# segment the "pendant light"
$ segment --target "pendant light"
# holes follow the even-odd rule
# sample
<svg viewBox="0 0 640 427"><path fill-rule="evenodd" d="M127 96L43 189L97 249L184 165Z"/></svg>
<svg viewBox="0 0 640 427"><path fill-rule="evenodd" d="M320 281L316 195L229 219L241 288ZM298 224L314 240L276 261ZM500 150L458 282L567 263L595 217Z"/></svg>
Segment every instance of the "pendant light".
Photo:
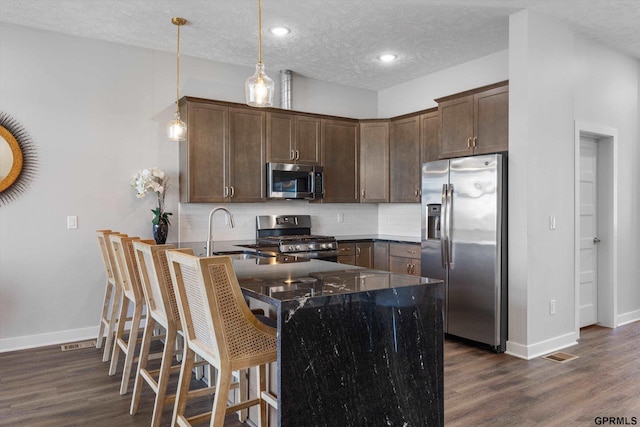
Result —
<svg viewBox="0 0 640 427"><path fill-rule="evenodd" d="M267 76L264 71L264 65L262 61L262 23L261 0L258 0L259 54L259 58L254 75L248 78L245 83L245 87L246 103L251 106L258 107L269 107L273 105L273 97L275 89L275 85L272 79Z"/></svg>
<svg viewBox="0 0 640 427"><path fill-rule="evenodd" d="M186 139L187 124L180 119L179 107L178 103L179 99L180 62L180 27L187 23L186 19L177 17L171 19L172 23L177 26L177 37L176 74L176 97L174 118L167 123L167 136L169 140L178 142Z"/></svg>

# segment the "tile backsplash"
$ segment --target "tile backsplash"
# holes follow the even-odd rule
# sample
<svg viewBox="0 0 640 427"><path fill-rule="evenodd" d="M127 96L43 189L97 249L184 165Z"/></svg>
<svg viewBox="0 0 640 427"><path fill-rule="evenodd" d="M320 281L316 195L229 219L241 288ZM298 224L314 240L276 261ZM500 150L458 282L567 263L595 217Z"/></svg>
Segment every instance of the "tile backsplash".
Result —
<svg viewBox="0 0 640 427"><path fill-rule="evenodd" d="M324 235L351 235L388 234L402 236L420 236L420 206L416 204L318 204L305 201L273 201L275 202L236 204L207 204L183 203L179 205L178 220L178 242L206 241L207 237L209 211L218 206L224 206L232 212L235 225L233 229L226 225L224 212L216 212L213 221L213 240L241 240L254 239L256 231L256 216L263 215L302 214L311 215L312 233Z"/></svg>

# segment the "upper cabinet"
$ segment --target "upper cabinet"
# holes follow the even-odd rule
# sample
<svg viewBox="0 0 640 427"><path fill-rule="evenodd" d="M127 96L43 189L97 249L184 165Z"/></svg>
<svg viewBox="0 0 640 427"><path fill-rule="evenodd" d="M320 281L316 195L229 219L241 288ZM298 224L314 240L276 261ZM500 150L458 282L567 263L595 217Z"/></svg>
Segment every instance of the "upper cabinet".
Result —
<svg viewBox="0 0 640 427"><path fill-rule="evenodd" d="M180 144L179 154L180 170L179 174L180 202L252 202L265 200L265 177L266 173L265 142L265 113L254 108L242 107L195 98L185 97L180 100L180 114L187 124L187 140Z"/></svg>
<svg viewBox="0 0 640 427"><path fill-rule="evenodd" d="M437 160L439 159L439 139L440 119L440 115L437 108L433 108L422 113L419 118L420 122L421 157L421 163Z"/></svg>
<svg viewBox="0 0 640 427"><path fill-rule="evenodd" d="M267 161L279 163L295 163L315 165L320 164L321 148L320 150L321 136L320 118L311 116L282 112L270 112L266 112L267 128L266 144L267 148Z"/></svg>
<svg viewBox="0 0 640 427"><path fill-rule="evenodd" d="M508 151L508 82L502 82L497 84L437 99L440 118L440 134L439 155L441 159L464 156Z"/></svg>
<svg viewBox="0 0 640 427"><path fill-rule="evenodd" d="M420 202L420 191L421 185L420 180L421 160L420 149L420 115L411 116L390 120L390 147L389 152L390 194L389 201L397 203L405 203Z"/></svg>
<svg viewBox="0 0 640 427"><path fill-rule="evenodd" d="M379 121L361 121L360 126L360 202L372 203L389 202L389 120L381 120Z"/></svg>
<svg viewBox="0 0 640 427"><path fill-rule="evenodd" d="M324 173L324 195L323 202L358 203L359 199L358 182L359 138L358 122L354 120L321 119L321 135L322 139L321 148L321 156Z"/></svg>

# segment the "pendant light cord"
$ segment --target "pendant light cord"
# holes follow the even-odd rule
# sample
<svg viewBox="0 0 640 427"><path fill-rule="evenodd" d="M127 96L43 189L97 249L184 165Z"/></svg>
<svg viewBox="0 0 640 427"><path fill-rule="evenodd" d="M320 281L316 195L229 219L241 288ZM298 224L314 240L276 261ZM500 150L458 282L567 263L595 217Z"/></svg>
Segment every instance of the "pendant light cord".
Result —
<svg viewBox="0 0 640 427"><path fill-rule="evenodd" d="M176 67L176 71L177 69L176 76L176 113L179 113L179 106L178 108L179 100L179 92L180 70L180 31L181 23L176 26L178 27L177 36L177 46Z"/></svg>
<svg viewBox="0 0 640 427"><path fill-rule="evenodd" d="M259 33L259 64L262 64L262 19L261 4L261 0L258 0L258 18L259 30L258 35Z"/></svg>

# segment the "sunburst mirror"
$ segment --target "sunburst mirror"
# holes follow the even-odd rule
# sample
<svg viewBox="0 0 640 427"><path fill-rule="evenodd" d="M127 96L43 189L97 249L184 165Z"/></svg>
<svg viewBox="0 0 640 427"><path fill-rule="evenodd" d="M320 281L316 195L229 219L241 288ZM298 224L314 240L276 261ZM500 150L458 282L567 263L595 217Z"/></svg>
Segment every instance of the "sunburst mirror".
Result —
<svg viewBox="0 0 640 427"><path fill-rule="evenodd" d="M27 132L18 121L14 119L9 115L0 111L0 206L8 203L14 200L27 189L36 172L36 154L33 142Z"/></svg>

